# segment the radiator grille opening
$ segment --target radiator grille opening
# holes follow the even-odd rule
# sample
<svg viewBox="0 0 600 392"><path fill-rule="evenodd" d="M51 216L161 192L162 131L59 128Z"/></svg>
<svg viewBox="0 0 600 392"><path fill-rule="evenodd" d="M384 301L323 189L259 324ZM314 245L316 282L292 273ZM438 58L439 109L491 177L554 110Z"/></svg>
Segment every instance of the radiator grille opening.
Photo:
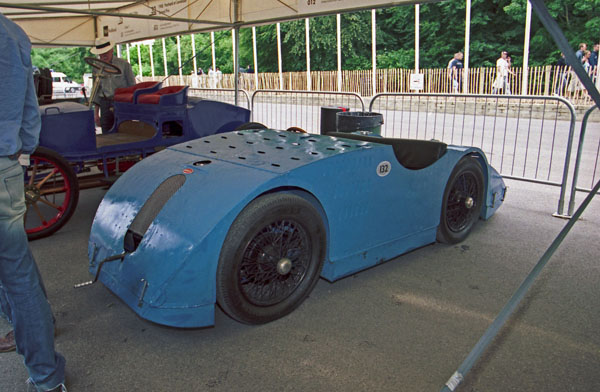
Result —
<svg viewBox="0 0 600 392"><path fill-rule="evenodd" d="M142 207L132 222L124 238L124 250L130 253L135 251L139 245L149 227L168 200L182 187L186 180L186 178L182 173L168 178L159 185Z"/></svg>

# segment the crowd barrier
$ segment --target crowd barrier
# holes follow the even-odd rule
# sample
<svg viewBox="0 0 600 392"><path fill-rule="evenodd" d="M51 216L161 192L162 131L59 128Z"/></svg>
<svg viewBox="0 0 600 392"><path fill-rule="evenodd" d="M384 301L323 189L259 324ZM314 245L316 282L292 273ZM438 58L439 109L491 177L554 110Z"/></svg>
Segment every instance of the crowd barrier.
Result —
<svg viewBox="0 0 600 392"><path fill-rule="evenodd" d="M368 111L381 113L383 117L382 136L387 137L421 139L425 140L434 139L450 144L477 146L485 152L491 164L506 178L555 186L561 189L555 216L567 217L572 213L575 193L579 191L589 191L587 184L593 184L600 175L600 134L597 121L585 136L589 114L585 116L581 126L581 138L576 132L576 111L571 102L559 96L529 96L509 95L385 93L374 96L367 105L362 97L357 93L283 90L256 90L251 96L242 89L238 98L239 104L252 109L252 121L260 122L271 128L286 129L293 126L302 128L311 133L320 133L320 108L324 106L346 107L353 111ZM234 103L234 89L190 89L194 95ZM571 188L571 196L567 213L565 208L569 184ZM576 159L572 155L573 143L580 143ZM575 167L574 175L570 183L570 168Z"/></svg>

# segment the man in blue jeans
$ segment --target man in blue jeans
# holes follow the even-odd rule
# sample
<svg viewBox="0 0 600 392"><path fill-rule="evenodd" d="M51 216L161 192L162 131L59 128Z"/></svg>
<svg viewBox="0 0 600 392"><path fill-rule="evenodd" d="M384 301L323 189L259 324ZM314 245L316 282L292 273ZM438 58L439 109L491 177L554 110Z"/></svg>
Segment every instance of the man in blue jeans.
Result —
<svg viewBox="0 0 600 392"><path fill-rule="evenodd" d="M22 355L30 377L27 381L32 389L38 391L66 391L64 384L65 359L54 348L54 331L53 318L35 262L28 246L23 219L25 210L23 170L19 162L19 155L32 153L37 146L41 124L33 79L30 54L31 44L26 34L16 24L0 14L0 92L0 305L2 313L13 325L17 351ZM12 334L1 341L7 347Z"/></svg>

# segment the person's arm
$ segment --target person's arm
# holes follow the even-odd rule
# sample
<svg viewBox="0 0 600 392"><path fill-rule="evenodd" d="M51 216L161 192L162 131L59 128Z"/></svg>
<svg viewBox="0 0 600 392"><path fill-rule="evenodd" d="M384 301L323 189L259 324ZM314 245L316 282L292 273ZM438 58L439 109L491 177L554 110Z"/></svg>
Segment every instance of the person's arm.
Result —
<svg viewBox="0 0 600 392"><path fill-rule="evenodd" d="M125 76L127 83L128 86L132 86L136 84L135 75L134 77L133 71L131 66L127 61L127 63L124 70Z"/></svg>
<svg viewBox="0 0 600 392"><path fill-rule="evenodd" d="M41 129L41 120L39 110L38 102L33 79L33 70L30 63L27 72L29 73L26 75L27 81L27 88L25 98L23 116L20 132L20 138L22 142L22 152L26 154L30 154L37 148L39 141L39 137Z"/></svg>
<svg viewBox="0 0 600 392"><path fill-rule="evenodd" d="M26 70L22 61L22 54L18 44L14 39L4 32L0 32L0 62L0 106L3 110L0 110L0 140L0 146L3 150L1 155L7 155L15 152L10 150L14 141L15 131L21 132L21 124L25 105L26 91L23 87L27 85ZM36 136L33 133L28 136L24 135L30 145L31 139Z"/></svg>

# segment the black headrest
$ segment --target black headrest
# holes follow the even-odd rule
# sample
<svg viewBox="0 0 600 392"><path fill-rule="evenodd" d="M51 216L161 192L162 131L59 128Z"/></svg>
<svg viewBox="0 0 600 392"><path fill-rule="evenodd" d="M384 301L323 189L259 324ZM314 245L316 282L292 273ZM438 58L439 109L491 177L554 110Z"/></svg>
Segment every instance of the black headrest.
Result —
<svg viewBox="0 0 600 392"><path fill-rule="evenodd" d="M447 144L439 141L429 140L422 140L395 138L387 138L349 133L331 132L326 135L340 138L344 138L380 144L392 145L396 158L400 164L406 168L414 170L422 169L431 165L444 155L447 149Z"/></svg>

